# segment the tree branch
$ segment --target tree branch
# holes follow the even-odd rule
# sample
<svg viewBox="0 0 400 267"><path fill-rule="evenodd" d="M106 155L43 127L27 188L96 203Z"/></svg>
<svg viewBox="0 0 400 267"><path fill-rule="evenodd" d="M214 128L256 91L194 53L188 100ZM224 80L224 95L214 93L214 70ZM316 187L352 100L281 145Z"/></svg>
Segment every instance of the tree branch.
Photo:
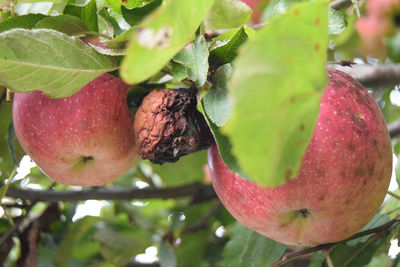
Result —
<svg viewBox="0 0 400 267"><path fill-rule="evenodd" d="M34 201L62 201L66 202L71 201L76 201L92 199L99 200L120 200L143 199L150 199L155 198L168 199L188 196L192 196L194 202L201 202L216 198L216 194L212 186L198 183L176 187L164 188L147 188L141 189L119 188L99 188L76 191L50 191L40 190L22 189L10 187L5 195L12 198L19 198Z"/></svg>
<svg viewBox="0 0 400 267"><path fill-rule="evenodd" d="M366 87L377 89L384 89L392 87L396 85L400 84L400 64L385 64L377 65L361 64L357 64L350 66L342 66L338 64L328 64L328 66L342 71L352 76L356 79Z"/></svg>
<svg viewBox="0 0 400 267"><path fill-rule="evenodd" d="M290 252L285 253L278 261L274 263L271 267L277 267L294 260L300 257L322 250L329 250L335 245L359 238L365 236L372 234L379 234L394 224L400 222L400 214L390 221L380 226L363 231L359 232L348 238L344 240L338 242L323 244L313 247L306 248L298 251Z"/></svg>
<svg viewBox="0 0 400 267"><path fill-rule="evenodd" d="M387 125L391 139L392 138L400 135L400 120L399 120L392 122Z"/></svg>
<svg viewBox="0 0 400 267"><path fill-rule="evenodd" d="M330 3L330 7L333 9L338 10L345 8L346 8L352 5L352 1L350 0L335 0Z"/></svg>

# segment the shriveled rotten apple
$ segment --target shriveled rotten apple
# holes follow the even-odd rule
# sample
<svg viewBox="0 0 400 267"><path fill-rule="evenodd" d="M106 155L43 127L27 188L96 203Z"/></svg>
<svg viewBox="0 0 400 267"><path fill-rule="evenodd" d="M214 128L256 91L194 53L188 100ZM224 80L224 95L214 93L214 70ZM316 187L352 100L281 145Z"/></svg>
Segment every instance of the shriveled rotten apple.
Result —
<svg viewBox="0 0 400 267"><path fill-rule="evenodd" d="M46 96L41 92L21 93L15 94L13 106L13 120L16 134L24 150L47 175L57 182L70 185L97 186L109 183L118 178L134 165L139 159L136 149L133 126L134 122L134 117L126 106L125 97L130 86L126 84L120 79L109 74L103 74L83 87L80 91L70 97L56 99L52 99Z"/></svg>
<svg viewBox="0 0 400 267"><path fill-rule="evenodd" d="M319 116L312 139L303 157L300 169L296 179L288 181L285 185L274 188L266 188L250 182L231 172L222 160L216 145L209 149L209 164L213 185L221 201L233 216L244 225L266 236L283 243L295 245L315 245L343 240L360 230L374 215L384 199L390 181L392 165L392 155L390 139L384 120L376 103L363 86L346 74L335 70L328 70L330 81L322 97Z"/></svg>

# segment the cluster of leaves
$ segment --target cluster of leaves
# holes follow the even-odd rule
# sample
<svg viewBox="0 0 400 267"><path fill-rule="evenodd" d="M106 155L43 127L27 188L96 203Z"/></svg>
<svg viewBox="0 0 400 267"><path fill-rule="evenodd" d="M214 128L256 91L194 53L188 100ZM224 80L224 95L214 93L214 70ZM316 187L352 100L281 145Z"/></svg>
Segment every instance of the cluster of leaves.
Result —
<svg viewBox="0 0 400 267"><path fill-rule="evenodd" d="M347 12L334 10L324 1L273 0L265 7L263 16L265 24L262 28L248 26L252 11L238 0L61 0L44 2L24 0L0 4L0 180L4 182L0 192L2 197L8 187L50 190L72 190L66 186L54 184L35 166L25 178L12 178L23 154L13 133L10 103L6 101L6 87L19 93L40 90L52 97L67 97L78 91L83 85L102 73L111 72L134 85L126 101L133 111L136 110L129 98L155 88L197 88L201 99L199 107L206 116L227 166L260 185L276 186L285 182L288 168L294 177L317 118L320 95L327 81L325 70L326 61L353 60L357 52L357 36L354 26L359 8L350 8ZM237 224L216 199L179 198L166 200L160 199L137 201L98 201L100 215L78 218L78 210L94 202L68 202L60 203L28 201L21 199L3 198L0 222L0 260L11 266L37 261L40 266L112 266L135 265L147 248L158 247L157 261L162 267L186 266L270 266L279 260L289 248ZM399 225L396 219L400 207L396 191L386 205L363 230L368 230L394 219L387 227L369 235L329 246L305 259L312 266L330 265L341 266L384 266L397 263L400 259L391 260L387 255L391 238L399 236ZM184 157L177 163L158 166L143 161L110 187L173 187L193 183L209 183L203 169L207 162L205 151ZM398 107L389 100L397 89L389 88L377 96L385 117L389 123L400 118ZM97 41L81 41L89 37ZM392 45L389 52L400 46ZM301 124L306 131L299 131Z"/></svg>

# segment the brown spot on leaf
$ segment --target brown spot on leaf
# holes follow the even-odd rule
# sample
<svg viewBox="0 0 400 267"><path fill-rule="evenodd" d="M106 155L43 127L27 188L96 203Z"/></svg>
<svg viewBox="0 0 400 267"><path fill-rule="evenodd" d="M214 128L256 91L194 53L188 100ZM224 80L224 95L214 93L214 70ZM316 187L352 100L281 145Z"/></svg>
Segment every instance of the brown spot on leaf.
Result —
<svg viewBox="0 0 400 267"><path fill-rule="evenodd" d="M304 131L305 125L303 124L300 125L300 130L303 131Z"/></svg>
<svg viewBox="0 0 400 267"><path fill-rule="evenodd" d="M345 204L348 205L351 203L351 198L347 198L345 201Z"/></svg>
<svg viewBox="0 0 400 267"><path fill-rule="evenodd" d="M367 179L363 180L363 186L366 186L367 184L367 180L365 180Z"/></svg>
<svg viewBox="0 0 400 267"><path fill-rule="evenodd" d="M323 201L325 198L325 196L323 195L319 196L318 199L319 201Z"/></svg>
<svg viewBox="0 0 400 267"><path fill-rule="evenodd" d="M316 43L314 47L315 50L318 51L320 50L320 44L318 43Z"/></svg>
<svg viewBox="0 0 400 267"><path fill-rule="evenodd" d="M343 179L344 177L345 179L346 175L345 171L340 171L339 174Z"/></svg>
<svg viewBox="0 0 400 267"><path fill-rule="evenodd" d="M294 15L297 16L300 14L300 13L298 9L297 9L295 10L294 11Z"/></svg>
<svg viewBox="0 0 400 267"><path fill-rule="evenodd" d="M314 21L314 24L318 26L320 23L320 18L316 18Z"/></svg>

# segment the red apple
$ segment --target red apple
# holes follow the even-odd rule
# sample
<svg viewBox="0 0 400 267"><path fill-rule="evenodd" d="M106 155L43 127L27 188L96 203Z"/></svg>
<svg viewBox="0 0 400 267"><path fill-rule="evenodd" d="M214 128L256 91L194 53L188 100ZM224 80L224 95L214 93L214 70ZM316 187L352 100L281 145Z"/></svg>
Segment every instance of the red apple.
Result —
<svg viewBox="0 0 400 267"><path fill-rule="evenodd" d="M100 186L111 182L117 179L133 166L139 159L136 150L133 127L134 117L128 109L125 101L126 93L131 86L127 85L120 79L109 74L103 74L83 87L78 93L66 98L52 99L46 96L42 92L16 93L14 97L13 110L13 118L16 135L25 151L46 174L57 182L70 185L93 186Z"/></svg>
<svg viewBox="0 0 400 267"><path fill-rule="evenodd" d="M259 23L261 18L262 13L261 12L262 6L260 6L264 3L269 2L265 0L239 0L249 6L253 11L253 13L251 19L252 23Z"/></svg>
<svg viewBox="0 0 400 267"><path fill-rule="evenodd" d="M374 215L380 206L386 194L391 177L392 163L391 141L382 115L374 100L364 87L347 74L334 70L328 70L330 81L322 96L319 116L312 138L303 157L300 169L296 179L290 180L282 186L271 188L263 187L246 180L231 172L222 160L216 144L209 149L209 164L213 185L221 201L232 215L242 224L274 240L291 245L315 245L343 240L360 230Z"/></svg>

